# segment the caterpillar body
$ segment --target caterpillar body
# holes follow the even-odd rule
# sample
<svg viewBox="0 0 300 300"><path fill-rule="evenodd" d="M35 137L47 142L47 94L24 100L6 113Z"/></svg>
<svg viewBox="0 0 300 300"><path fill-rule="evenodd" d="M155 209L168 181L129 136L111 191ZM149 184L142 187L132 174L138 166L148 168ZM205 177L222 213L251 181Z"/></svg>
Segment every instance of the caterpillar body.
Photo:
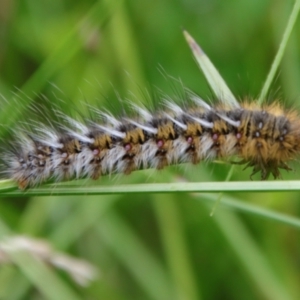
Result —
<svg viewBox="0 0 300 300"><path fill-rule="evenodd" d="M118 173L130 174L134 170L153 168L160 169L173 164L189 163L196 164L205 160L239 158L239 162L253 168L252 175L260 171L262 179L266 179L271 174L276 178L280 177L280 169L290 170L287 163L296 158L300 150L300 118L296 111L283 109L279 103L262 106L253 101L239 104L202 50L187 32L183 32L198 62L215 92L220 99L218 105L211 106L194 94L190 94L193 104L188 108L184 105L180 106L171 101L164 101L164 109L153 114L143 107L132 105L134 114L129 117L116 118L110 113L98 111L99 121L81 122L63 115L66 124L57 129L41 126L34 132L17 134L10 151L6 151L2 156L5 177L16 181L20 189L34 186L51 179L56 181L84 177L96 179L103 175Z"/></svg>
<svg viewBox="0 0 300 300"><path fill-rule="evenodd" d="M39 134L22 134L14 144L12 150L4 155L7 176L17 182L20 189L35 186L50 179L58 181L65 179L88 177L96 180L102 175L118 173L130 174L134 170L150 168L161 169L171 164L188 163L196 164L204 160L225 159L235 156L239 157L241 162L253 167L253 174L261 171L261 178L265 179L271 174L277 179L280 175L279 168L289 170L287 162L295 158L300 150L300 120L296 112L290 111L285 111L277 104L261 107L254 104L243 103L238 108L226 107L222 103L215 107L210 106L198 97L192 97L196 105L184 110L178 105L171 102L165 102L165 110L153 115L145 109L135 106L136 116L132 118L123 118L118 120L108 113L99 112L103 121L99 123L84 124L66 116L69 126L59 131L47 128L41 129Z"/></svg>

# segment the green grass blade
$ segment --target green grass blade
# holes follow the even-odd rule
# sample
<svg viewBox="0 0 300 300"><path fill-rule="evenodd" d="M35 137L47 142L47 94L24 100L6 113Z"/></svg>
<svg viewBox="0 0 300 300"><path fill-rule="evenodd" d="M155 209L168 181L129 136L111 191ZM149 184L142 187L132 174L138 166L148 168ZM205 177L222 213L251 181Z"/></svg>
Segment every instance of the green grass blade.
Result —
<svg viewBox="0 0 300 300"><path fill-rule="evenodd" d="M29 189L25 191L21 191L16 189L12 191L5 191L0 194L1 196L10 197L21 196L25 197L34 196L52 196L57 195L61 196L72 195L97 195L134 193L175 193L198 192L207 192L211 193L222 192L273 192L300 191L300 181L242 181L240 182L214 182L201 182L197 183L191 182L183 182L147 184L131 184L112 186L91 186L87 187L77 186L52 186L52 185L36 188Z"/></svg>
<svg viewBox="0 0 300 300"><path fill-rule="evenodd" d="M168 263L171 274L174 281L177 295L179 299L188 299L192 300L201 299L199 293L198 294L199 285L197 286L192 267L189 257L189 253L184 232L182 221L177 203L171 195L162 197L160 195L156 195L153 203L161 234L161 239L164 247L166 259Z"/></svg>
<svg viewBox="0 0 300 300"><path fill-rule="evenodd" d="M72 215L67 218L63 219L52 231L49 235L49 239L57 246L61 249L66 249L74 243L90 229L96 226L101 218L110 210L115 203L120 197L120 195L116 195L112 196L103 196L100 201L96 196L87 198L76 206L73 211ZM82 220L79 223L78 220Z"/></svg>
<svg viewBox="0 0 300 300"><path fill-rule="evenodd" d="M218 99L222 102L228 105L229 103L233 107L239 107L239 104L232 92L230 90L218 71L201 48L191 36L187 31L183 31L184 35L200 68L203 72L208 82Z"/></svg>
<svg viewBox="0 0 300 300"><path fill-rule="evenodd" d="M14 100L4 102L0 114L1 122L7 127L12 126L15 122L22 114L34 98L41 90L46 83L68 62L76 55L83 45L78 36L80 28L85 22L89 24L94 23L97 19L97 25L101 24L96 16L102 15L103 7L101 1L97 1L86 14L81 21L76 24L65 38L61 42L57 49L48 57L45 60L27 81L17 93ZM16 105L19 98L23 99L21 105Z"/></svg>
<svg viewBox="0 0 300 300"><path fill-rule="evenodd" d="M222 195L222 200L219 205L243 212L247 214L251 214L271 220L292 226L300 230L300 219L296 217L291 216L278 212L273 211L267 208L260 207L249 203L245 203L245 202L231 196ZM209 201L216 202L219 200L218 196L211 194L199 194L195 194L196 199L199 201L207 200Z"/></svg>
<svg viewBox="0 0 300 300"><path fill-rule="evenodd" d="M288 292L274 273L262 251L259 248L254 240L250 235L246 228L236 215L228 211L223 211L216 214L214 218L220 229L235 252L239 260L240 260L248 274L264 296L265 299L281 300L284 299L292 299Z"/></svg>
<svg viewBox="0 0 300 300"><path fill-rule="evenodd" d="M270 88L272 81L273 81L281 61L289 38L296 22L299 13L300 7L300 0L296 0L291 14L289 18L288 23L285 29L282 40L279 47L278 51L273 62L270 70L262 89L258 99L258 104L262 104L265 99L268 92Z"/></svg>
<svg viewBox="0 0 300 300"><path fill-rule="evenodd" d="M101 221L101 224L96 228L101 238L110 248L121 262L127 267L128 271L144 290L148 296L149 299L154 299L158 300L165 299L174 299L174 294L173 287L166 272L161 264L149 250L149 249L142 244L140 240L126 222L115 213L111 212L106 215Z"/></svg>
<svg viewBox="0 0 300 300"><path fill-rule="evenodd" d="M30 280L35 286L43 295L46 299L53 300L61 299L70 300L78 300L80 299L74 291L54 273L52 269L43 262L35 258L31 254L21 251L11 251L10 256L13 261Z"/></svg>

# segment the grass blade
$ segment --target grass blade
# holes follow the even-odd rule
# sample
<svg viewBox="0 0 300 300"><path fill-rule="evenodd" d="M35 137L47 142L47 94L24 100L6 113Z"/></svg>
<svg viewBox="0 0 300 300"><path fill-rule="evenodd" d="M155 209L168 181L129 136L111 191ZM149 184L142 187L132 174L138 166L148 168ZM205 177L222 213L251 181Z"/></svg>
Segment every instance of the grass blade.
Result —
<svg viewBox="0 0 300 300"><path fill-rule="evenodd" d="M191 36L187 31L183 31L184 35L190 47L197 62L199 66L203 72L208 82L218 99L225 104L230 105L233 107L240 107L238 102L217 70L204 52L201 48Z"/></svg>
<svg viewBox="0 0 300 300"><path fill-rule="evenodd" d="M78 300L80 299L73 290L69 287L47 266L42 261L35 258L31 255L22 251L12 252L10 253L10 257L13 261L22 271L26 276L40 291L46 299L54 300L58 299L73 300Z"/></svg>
<svg viewBox="0 0 300 300"><path fill-rule="evenodd" d="M279 47L278 51L273 62L270 70L262 89L258 99L258 104L262 104L265 99L268 92L270 88L272 81L273 81L284 53L288 40L293 29L299 13L300 7L300 0L296 0L291 14L289 18L288 23L285 29L282 40Z"/></svg>
<svg viewBox="0 0 300 300"><path fill-rule="evenodd" d="M60 187L51 185L38 188L31 189L24 191L17 190L11 191L5 191L1 193L1 196L12 197L19 196L27 197L31 196L78 195L97 195L134 193L175 193L198 192L207 192L211 193L224 192L269 192L300 191L300 181L250 181L240 182L217 182L201 182L197 183L191 182L183 182L147 184L134 184L111 186L92 186L88 187L76 186L64 186Z"/></svg>

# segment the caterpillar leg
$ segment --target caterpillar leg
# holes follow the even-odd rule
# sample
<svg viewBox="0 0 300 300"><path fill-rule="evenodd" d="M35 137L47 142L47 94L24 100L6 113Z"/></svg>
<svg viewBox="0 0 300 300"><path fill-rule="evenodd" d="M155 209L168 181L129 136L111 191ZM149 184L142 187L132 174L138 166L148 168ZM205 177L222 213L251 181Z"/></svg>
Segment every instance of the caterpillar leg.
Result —
<svg viewBox="0 0 300 300"><path fill-rule="evenodd" d="M291 168L286 164L282 162L279 163L274 161L269 161L267 164L263 163L252 162L248 162L246 166L245 166L243 170L247 169L249 167L253 167L252 174L251 172L250 179L253 180L253 176L259 172L261 172L261 180L265 180L269 178L270 174L272 174L275 180L276 179L282 179L282 177L279 169L283 169L287 171L289 171L294 170ZM238 162L238 164L242 164L242 160L241 162Z"/></svg>

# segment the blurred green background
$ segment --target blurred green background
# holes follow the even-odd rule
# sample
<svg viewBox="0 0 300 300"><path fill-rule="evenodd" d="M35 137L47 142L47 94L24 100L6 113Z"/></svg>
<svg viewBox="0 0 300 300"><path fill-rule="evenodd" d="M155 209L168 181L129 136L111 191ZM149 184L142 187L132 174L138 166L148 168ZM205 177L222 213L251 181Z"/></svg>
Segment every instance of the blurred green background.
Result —
<svg viewBox="0 0 300 300"><path fill-rule="evenodd" d="M183 94L181 83L205 99L213 100L213 94L198 68L182 35L183 28L189 31L203 48L237 97L254 99L259 94L276 52L294 2L273 0L189 0L143 1L25 0L21 1L1 0L0 5L0 91L2 95L0 117L4 137L6 128L14 128L19 120L31 119L31 107L44 101L72 116L89 115L89 105L99 108L107 108L118 115L125 109L128 100L151 107L160 99L169 96L177 99ZM1 239L8 234L23 234L48 240L57 250L88 261L98 268L99 276L86 288L78 286L64 273L53 269L49 269L64 288L82 299L298 299L300 294L300 257L299 220L300 210L298 193L224 194L213 216L209 216L219 195L150 194L73 197L43 197L12 199L0 198L0 231ZM93 184L109 184L192 181L224 181L230 169L230 164L203 163L197 166L170 167L162 171L139 171L127 177L120 175L104 178ZM299 108L300 59L299 54L300 22L296 23L277 77L269 94L269 100L279 99L285 106ZM46 299L50 297L27 271L26 260L24 266L0 265L0 299ZM242 166L235 166L231 180L249 180L250 170L242 171ZM283 174L284 179L299 179L299 168L293 163L295 171ZM39 277L45 285L49 284L46 274L40 272ZM90 181L81 181L75 184L88 185ZM274 210L285 215L272 215Z"/></svg>

